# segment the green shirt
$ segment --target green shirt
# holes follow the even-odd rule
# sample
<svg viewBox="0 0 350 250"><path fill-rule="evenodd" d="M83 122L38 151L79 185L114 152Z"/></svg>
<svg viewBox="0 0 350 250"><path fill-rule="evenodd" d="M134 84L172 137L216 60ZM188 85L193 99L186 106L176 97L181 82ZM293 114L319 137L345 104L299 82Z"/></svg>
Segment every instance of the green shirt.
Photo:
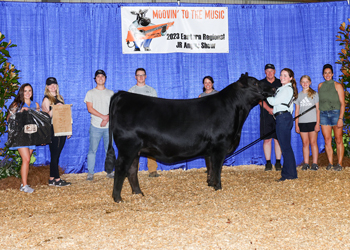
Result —
<svg viewBox="0 0 350 250"><path fill-rule="evenodd" d="M320 111L340 110L340 106L341 106L339 99L338 93L335 88L334 80L329 80L331 81L325 81L322 85L319 90L319 107Z"/></svg>

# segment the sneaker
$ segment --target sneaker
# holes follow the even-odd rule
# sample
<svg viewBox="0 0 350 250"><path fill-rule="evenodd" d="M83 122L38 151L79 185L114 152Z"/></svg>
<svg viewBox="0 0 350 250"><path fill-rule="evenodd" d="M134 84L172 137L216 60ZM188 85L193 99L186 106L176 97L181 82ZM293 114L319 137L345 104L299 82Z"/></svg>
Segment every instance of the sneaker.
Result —
<svg viewBox="0 0 350 250"><path fill-rule="evenodd" d="M54 186L61 187L68 186L72 184L70 182L66 182L65 180L60 179L59 181L55 181L55 182Z"/></svg>
<svg viewBox="0 0 350 250"><path fill-rule="evenodd" d="M338 164L334 166L333 169L335 171L341 171L342 170L342 166L339 164Z"/></svg>
<svg viewBox="0 0 350 250"><path fill-rule="evenodd" d="M156 172L158 171L153 171L155 172L151 172L149 175L149 177L159 177L160 175Z"/></svg>
<svg viewBox="0 0 350 250"><path fill-rule="evenodd" d="M276 172L277 171L281 171L282 169L282 168L281 164L276 162L275 167Z"/></svg>
<svg viewBox="0 0 350 250"><path fill-rule="evenodd" d="M330 163L326 168L326 170L331 170L333 167L332 163L331 165Z"/></svg>
<svg viewBox="0 0 350 250"><path fill-rule="evenodd" d="M21 184L20 191L22 191L26 193L33 193L34 191L35 190L28 185L23 186L23 184Z"/></svg>
<svg viewBox="0 0 350 250"><path fill-rule="evenodd" d="M49 178L48 185L50 186L54 186L55 184L55 179L51 180Z"/></svg>
<svg viewBox="0 0 350 250"><path fill-rule="evenodd" d="M304 170L308 170L310 168L309 164L304 164L301 169Z"/></svg>
<svg viewBox="0 0 350 250"><path fill-rule="evenodd" d="M86 180L91 181L93 180L94 174L88 173Z"/></svg>
<svg viewBox="0 0 350 250"><path fill-rule="evenodd" d="M320 168L319 167L317 164L313 163L310 169L311 170L316 171Z"/></svg>
<svg viewBox="0 0 350 250"><path fill-rule="evenodd" d="M110 172L112 173L107 173L106 177L109 178L114 178L114 172Z"/></svg>
<svg viewBox="0 0 350 250"><path fill-rule="evenodd" d="M272 169L272 165L269 161L269 163L266 163L265 167L265 171L271 171Z"/></svg>

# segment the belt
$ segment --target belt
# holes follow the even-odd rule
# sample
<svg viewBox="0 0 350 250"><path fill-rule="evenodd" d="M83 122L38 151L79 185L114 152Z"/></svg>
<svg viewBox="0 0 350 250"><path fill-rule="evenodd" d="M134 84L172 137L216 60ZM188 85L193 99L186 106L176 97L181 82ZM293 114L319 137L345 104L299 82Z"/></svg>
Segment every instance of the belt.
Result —
<svg viewBox="0 0 350 250"><path fill-rule="evenodd" d="M277 112L273 115L274 117L275 118L280 115L286 113L290 111L280 111L278 112Z"/></svg>

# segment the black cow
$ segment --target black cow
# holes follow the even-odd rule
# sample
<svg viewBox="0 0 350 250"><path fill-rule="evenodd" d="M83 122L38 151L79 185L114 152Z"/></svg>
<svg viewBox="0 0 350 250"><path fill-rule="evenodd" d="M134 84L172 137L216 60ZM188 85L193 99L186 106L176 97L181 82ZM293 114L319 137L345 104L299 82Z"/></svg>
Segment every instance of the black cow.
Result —
<svg viewBox="0 0 350 250"><path fill-rule="evenodd" d="M109 146L105 165L106 171L111 171L115 165L113 196L115 202L121 202L121 191L125 177L127 176L134 194L143 194L140 188L137 175L140 154L151 156L162 162L173 163L201 156L205 157L207 165L207 182L209 186L213 186L216 190L221 189L221 170L226 155L232 153L239 145L242 127L250 111L261 100L268 96L272 96L276 90L269 85L259 81L246 73L236 82L228 86L216 94L201 98L182 100L174 100L151 97L120 91L112 96L109 111L110 118L109 135ZM112 142L112 134L118 150L118 157L116 160Z"/></svg>

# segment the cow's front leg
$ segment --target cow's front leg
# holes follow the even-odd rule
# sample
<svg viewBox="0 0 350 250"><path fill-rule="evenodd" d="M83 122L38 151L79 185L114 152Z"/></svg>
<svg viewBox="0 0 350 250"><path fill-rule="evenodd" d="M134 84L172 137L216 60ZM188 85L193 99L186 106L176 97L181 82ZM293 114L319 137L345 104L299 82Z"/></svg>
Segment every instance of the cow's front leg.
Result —
<svg viewBox="0 0 350 250"><path fill-rule="evenodd" d="M129 169L128 174L128 178L132 191L133 194L140 194L144 195L141 190L139 184L138 177L138 173L139 165L138 167L139 161L139 157L141 156L137 156L134 160Z"/></svg>

